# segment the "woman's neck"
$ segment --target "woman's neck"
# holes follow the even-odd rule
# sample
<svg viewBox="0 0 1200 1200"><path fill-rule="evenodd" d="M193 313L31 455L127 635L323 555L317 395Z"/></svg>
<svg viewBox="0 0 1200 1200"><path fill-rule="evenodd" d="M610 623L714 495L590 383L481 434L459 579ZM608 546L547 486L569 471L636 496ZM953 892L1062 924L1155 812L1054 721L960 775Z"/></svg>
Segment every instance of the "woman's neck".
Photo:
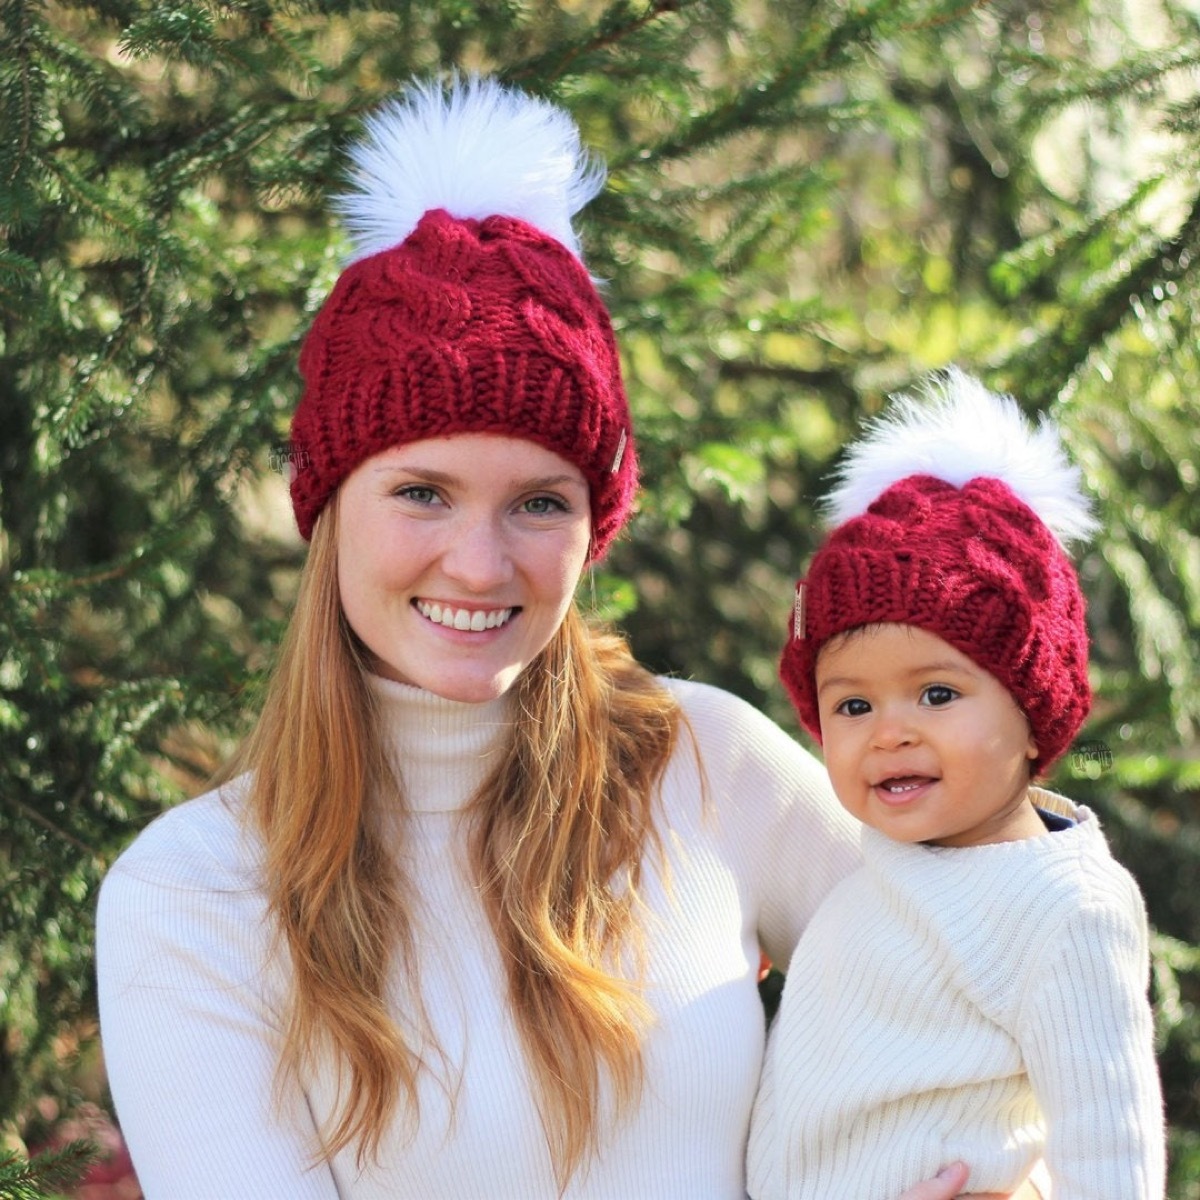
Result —
<svg viewBox="0 0 1200 1200"><path fill-rule="evenodd" d="M457 811L465 806L497 764L507 744L511 724L512 696L477 704L468 704L444 699L431 692L371 675L367 680L376 704L385 750L405 796L408 811Z"/></svg>

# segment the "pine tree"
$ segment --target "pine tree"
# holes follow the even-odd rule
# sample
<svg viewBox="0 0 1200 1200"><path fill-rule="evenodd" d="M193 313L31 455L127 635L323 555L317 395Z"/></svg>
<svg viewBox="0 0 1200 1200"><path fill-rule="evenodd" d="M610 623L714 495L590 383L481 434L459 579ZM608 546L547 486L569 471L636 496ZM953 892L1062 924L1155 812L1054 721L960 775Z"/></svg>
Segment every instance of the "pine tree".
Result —
<svg viewBox="0 0 1200 1200"><path fill-rule="evenodd" d="M929 368L954 360L1062 420L1105 524L1085 562L1100 697L1081 752L1060 769L1061 788L1099 809L1118 851L1144 884L1157 933L1155 983L1172 1132L1173 1198L1200 1197L1200 1101L1192 1078L1200 1049L1196 794L1200 787L1200 517L1196 447L1200 112L1193 79L1200 43L1194 16L1172 1L783 0L766 6L722 0L358 4L357 0L56 4L0 0L0 832L0 1121L18 1128L43 1093L69 1102L73 1081L63 1046L95 1031L89 948L96 886L118 850L162 807L197 789L243 728L292 595L302 548L288 527L282 475L299 337L336 274L343 246L324 208L361 115L415 72L483 68L568 106L610 166L610 186L583 216L588 265L606 279L640 431L647 488L638 522L591 584L597 608L621 621L647 663L724 684L791 723L773 672L791 589L816 536L812 497L860 419Z"/></svg>
<svg viewBox="0 0 1200 1200"><path fill-rule="evenodd" d="M76 1141L54 1150L44 1152L30 1161L23 1161L13 1152L0 1153L0 1196L7 1200L35 1200L73 1186L83 1171L96 1157L96 1149L85 1142Z"/></svg>

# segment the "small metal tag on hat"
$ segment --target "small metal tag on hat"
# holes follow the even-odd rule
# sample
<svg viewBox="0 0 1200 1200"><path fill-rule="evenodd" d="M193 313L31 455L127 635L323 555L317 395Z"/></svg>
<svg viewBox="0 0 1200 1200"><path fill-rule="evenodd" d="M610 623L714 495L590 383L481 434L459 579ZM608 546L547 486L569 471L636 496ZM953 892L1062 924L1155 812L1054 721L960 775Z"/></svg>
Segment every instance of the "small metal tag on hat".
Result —
<svg viewBox="0 0 1200 1200"><path fill-rule="evenodd" d="M627 443L627 436L626 431L622 428L619 440L610 469L610 474L616 474L620 469Z"/></svg>

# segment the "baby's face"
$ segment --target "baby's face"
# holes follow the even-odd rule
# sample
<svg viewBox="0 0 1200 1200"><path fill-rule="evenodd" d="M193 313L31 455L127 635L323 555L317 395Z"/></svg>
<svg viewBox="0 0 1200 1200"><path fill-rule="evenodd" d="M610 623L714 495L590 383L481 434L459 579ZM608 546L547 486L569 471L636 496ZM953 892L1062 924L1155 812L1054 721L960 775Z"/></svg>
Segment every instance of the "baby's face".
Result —
<svg viewBox="0 0 1200 1200"><path fill-rule="evenodd" d="M947 642L917 627L880 623L832 639L821 650L815 667L824 759L838 797L851 814L896 840L960 846L1020 838L1042 829L1027 795L1031 764L1038 754L1026 719L1009 692L991 675Z"/></svg>

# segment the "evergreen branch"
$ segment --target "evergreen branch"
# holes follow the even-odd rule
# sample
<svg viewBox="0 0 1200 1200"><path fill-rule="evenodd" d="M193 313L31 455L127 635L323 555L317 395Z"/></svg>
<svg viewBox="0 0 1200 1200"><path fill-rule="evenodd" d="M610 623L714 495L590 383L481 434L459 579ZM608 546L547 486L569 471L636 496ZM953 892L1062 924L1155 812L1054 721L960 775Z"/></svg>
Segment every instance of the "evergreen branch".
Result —
<svg viewBox="0 0 1200 1200"><path fill-rule="evenodd" d="M53 1192L59 1192L76 1184L90 1165L99 1158L99 1148L91 1142L76 1140L56 1149L45 1151L26 1161L13 1152L0 1152L0 1195L6 1200L43 1200Z"/></svg>
<svg viewBox="0 0 1200 1200"><path fill-rule="evenodd" d="M1020 293L1047 276L1052 268L1062 274L1064 262L1085 256L1095 240L1098 230L1114 230L1135 220L1149 198L1168 180L1165 175L1153 175L1139 181L1126 198L1098 215L1064 219L1044 235L1032 238L993 264L990 274L993 283L1010 299L1016 299Z"/></svg>
<svg viewBox="0 0 1200 1200"><path fill-rule="evenodd" d="M102 583L125 577L137 563L131 558L130 560L91 574L66 576L61 573L47 570L36 570L14 573L10 585L11 590L17 593L35 594L40 596L66 594L70 592L83 591Z"/></svg>
<svg viewBox="0 0 1200 1200"><path fill-rule="evenodd" d="M47 157L46 168L61 184L65 193L74 198L79 208L100 222L105 229L116 229L135 245L144 238L146 225L133 211L116 202L110 194L100 190L83 178L59 157Z"/></svg>
<svg viewBox="0 0 1200 1200"><path fill-rule="evenodd" d="M1184 273L1186 262L1200 244L1200 196L1194 196L1190 210L1176 235L1167 241L1159 243L1157 253L1146 256L1112 286L1097 304L1082 306L1067 305L1065 319L1059 334L1060 343L1067 351L1065 358L1073 371L1084 359L1091 348L1103 345L1128 318L1134 301L1149 295L1156 285L1174 281Z"/></svg>
<svg viewBox="0 0 1200 1200"><path fill-rule="evenodd" d="M26 818L41 826L73 847L88 858L94 865L103 866L103 858L97 851L38 811L19 799L9 796L3 802ZM76 796L70 807L77 805L81 796Z"/></svg>
<svg viewBox="0 0 1200 1200"><path fill-rule="evenodd" d="M858 393L849 374L830 366L818 369L807 369L786 364L768 363L742 358L720 360L717 368L720 378L736 381L760 378L795 386L824 396L839 395L846 401L856 400Z"/></svg>
<svg viewBox="0 0 1200 1200"><path fill-rule="evenodd" d="M35 22L26 20L41 6L19 0L8 0L0 10L0 17L8 35L7 40L12 49L5 57L20 81L20 102L17 107L16 126L19 132L15 142L12 167L7 182L11 183L16 178L20 163L31 154L34 141L34 132L39 126L32 82L36 69L30 49L34 39Z"/></svg>
<svg viewBox="0 0 1200 1200"><path fill-rule="evenodd" d="M199 507L200 501L194 500L172 515L170 527L160 529L157 536L150 536L132 550L109 565L85 574L76 574L44 568L13 572L7 584L8 591L19 596L32 596L41 601L87 592L105 583L126 578L137 568L146 566L186 540L186 517Z"/></svg>
<svg viewBox="0 0 1200 1200"><path fill-rule="evenodd" d="M1082 101L1097 103L1127 102L1139 91L1156 91L1163 86L1166 76L1182 71L1193 71L1200 63L1200 54L1193 48L1180 47L1159 51L1147 51L1124 57L1115 67L1099 72L1076 69L1057 61L1044 64L1058 82L1044 90L1031 93L1026 118L1026 124L1043 119L1046 115Z"/></svg>
<svg viewBox="0 0 1200 1200"><path fill-rule="evenodd" d="M3 302L3 309L17 319L28 318L29 295L36 291L40 281L40 271L36 262L24 255L0 247L0 298Z"/></svg>
<svg viewBox="0 0 1200 1200"><path fill-rule="evenodd" d="M49 31L40 49L46 66L56 68L53 81L65 94L79 97L93 116L96 130L104 146L117 145L141 122L141 99L137 92L128 90L118 71L104 59L90 53L60 34ZM58 145L74 149L81 144L64 132ZM97 108L103 111L95 115Z"/></svg>
<svg viewBox="0 0 1200 1200"><path fill-rule="evenodd" d="M145 59L158 55L167 61L181 61L200 68L210 66L214 57L215 31L212 16L196 4L173 4L153 9L126 27L119 45L121 52L137 59Z"/></svg>
<svg viewBox="0 0 1200 1200"><path fill-rule="evenodd" d="M561 78L573 62L586 55L607 49L622 42L662 17L675 14L686 8L702 4L705 0L651 0L644 12L631 14L627 19L621 19L628 7L622 0L618 0L599 20L591 37L579 43L559 43L531 58L520 61L505 72L505 77L512 82L553 80Z"/></svg>
<svg viewBox="0 0 1200 1200"><path fill-rule="evenodd" d="M1046 336L1036 348L1020 347L1004 365L1017 381L1027 381L1017 389L1030 396L1041 394L1047 380L1067 380L1126 323L1139 304L1154 309L1152 298L1154 287L1174 283L1186 275L1200 247L1200 195L1194 195L1190 208L1176 235L1166 240L1152 239L1152 249L1135 257L1126 250L1124 257L1131 265L1082 303L1078 299L1061 294L1065 290L1060 282L1061 314L1056 331Z"/></svg>
<svg viewBox="0 0 1200 1200"><path fill-rule="evenodd" d="M967 0L956 7L930 17L899 26L900 31L911 32L934 30L957 23L974 11L991 7L995 0Z"/></svg>
<svg viewBox="0 0 1200 1200"><path fill-rule="evenodd" d="M160 204L174 201L183 187L198 178L249 158L251 152L265 142L280 129L299 119L304 122L312 120L309 106L285 104L273 105L265 114L257 105L245 104L222 120L201 129L189 131L185 144L159 160L152 171L152 190Z"/></svg>
<svg viewBox="0 0 1200 1200"><path fill-rule="evenodd" d="M831 27L815 24L810 35L773 75L747 86L693 118L677 123L673 134L638 153L642 164L692 157L698 151L750 130L793 129L799 121L793 102L800 90L845 64L850 56L875 46L886 34L904 32L908 27L897 14L895 0L877 0L874 4L850 11L841 22ZM973 0L946 17L946 21L959 19L986 0Z"/></svg>
<svg viewBox="0 0 1200 1200"><path fill-rule="evenodd" d="M316 57L303 55L298 48L297 40L289 34L281 31L277 23L268 16L260 17L258 27L263 36L277 46L285 56L291 59L293 63L307 74L316 75L320 73L320 65Z"/></svg>

